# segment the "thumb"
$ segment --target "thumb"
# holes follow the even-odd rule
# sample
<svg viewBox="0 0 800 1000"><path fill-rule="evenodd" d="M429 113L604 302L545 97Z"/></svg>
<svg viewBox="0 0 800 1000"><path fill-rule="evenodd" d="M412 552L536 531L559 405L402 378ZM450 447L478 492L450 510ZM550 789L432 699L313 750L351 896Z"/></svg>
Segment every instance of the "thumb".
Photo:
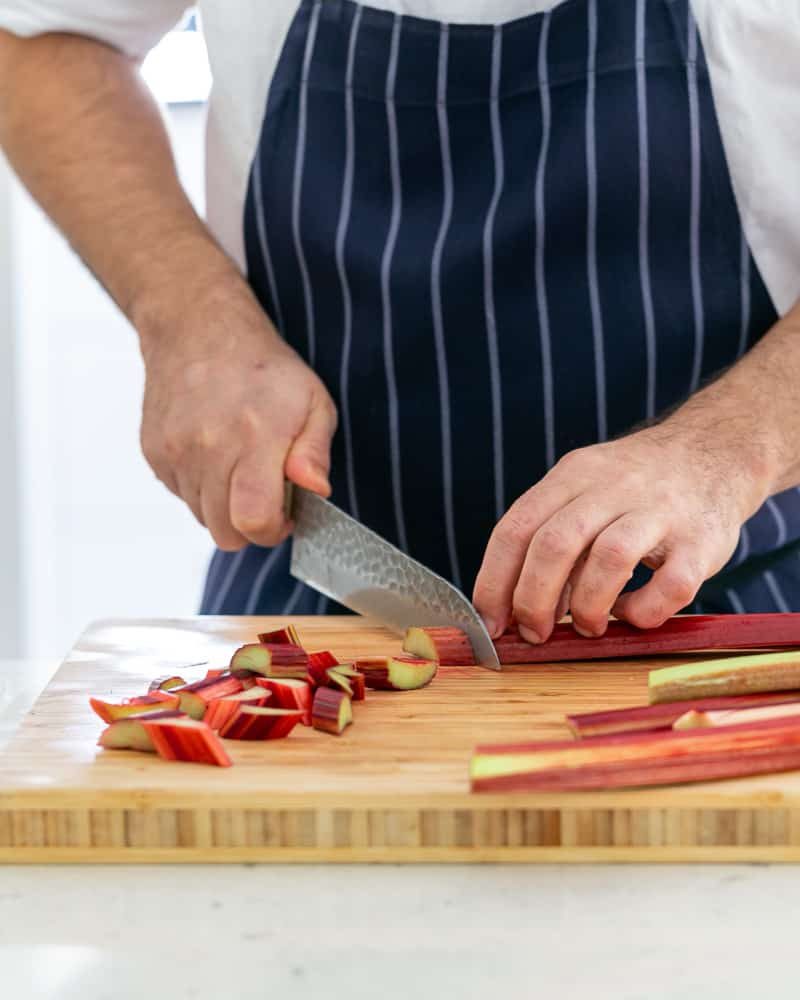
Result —
<svg viewBox="0 0 800 1000"><path fill-rule="evenodd" d="M287 454L284 471L287 479L299 486L325 496L331 493L329 478L330 464L330 444L337 425L336 408L328 396L320 400L316 400L309 411L305 425L292 444Z"/></svg>

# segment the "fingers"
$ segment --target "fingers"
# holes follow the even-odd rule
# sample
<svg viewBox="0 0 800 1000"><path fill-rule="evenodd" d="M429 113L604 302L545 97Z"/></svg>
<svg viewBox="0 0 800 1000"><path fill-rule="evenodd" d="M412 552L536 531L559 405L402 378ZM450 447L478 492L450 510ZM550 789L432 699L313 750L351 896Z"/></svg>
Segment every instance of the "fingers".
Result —
<svg viewBox="0 0 800 1000"><path fill-rule="evenodd" d="M239 458L231 473L229 498L231 527L239 534L249 541L262 546L275 546L289 534L289 526L284 513L283 455L268 443L249 451Z"/></svg>
<svg viewBox="0 0 800 1000"><path fill-rule="evenodd" d="M522 637L531 642L543 642L550 636L555 622L560 597L584 551L619 513L616 507L608 508L580 499L569 504L549 519L533 536L513 596L513 609ZM572 602L574 618L574 592Z"/></svg>
<svg viewBox="0 0 800 1000"><path fill-rule="evenodd" d="M326 394L312 405L303 429L293 442L287 454L284 469L286 477L297 485L328 497L332 491L329 480L330 462L330 445L337 426L336 409Z"/></svg>
<svg viewBox="0 0 800 1000"><path fill-rule="evenodd" d="M206 477L201 490L200 503L203 514L203 520L218 547L225 551L237 551L247 545L247 538L233 527L231 520L230 495L231 469L219 468Z"/></svg>
<svg viewBox="0 0 800 1000"><path fill-rule="evenodd" d="M620 596L613 607L613 614L639 628L652 628L661 625L671 616L691 603L707 575L695 552L686 548L680 548L668 553L666 559L647 584L638 590Z"/></svg>
<svg viewBox="0 0 800 1000"><path fill-rule="evenodd" d="M571 602L572 619L577 632L584 635L599 636L605 632L612 607L633 574L638 563L661 543L664 528L656 518L633 513L619 518L601 531L591 546L585 564L574 581Z"/></svg>
<svg viewBox="0 0 800 1000"><path fill-rule="evenodd" d="M570 489L558 480L546 478L520 497L500 520L491 535L474 588L473 603L483 619L490 634L494 638L501 634L511 620L515 588L532 538L541 525L573 498Z"/></svg>
<svg viewBox="0 0 800 1000"><path fill-rule="evenodd" d="M172 474L175 485L174 493L183 500L190 509L198 522L205 527L206 523L204 517L199 489L194 484L186 473L176 469Z"/></svg>

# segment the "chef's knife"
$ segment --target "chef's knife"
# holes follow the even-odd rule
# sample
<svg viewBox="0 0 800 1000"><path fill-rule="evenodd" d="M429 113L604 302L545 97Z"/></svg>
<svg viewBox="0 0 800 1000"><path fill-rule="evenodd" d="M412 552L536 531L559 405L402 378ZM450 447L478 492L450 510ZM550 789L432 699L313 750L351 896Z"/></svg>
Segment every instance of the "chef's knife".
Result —
<svg viewBox="0 0 800 1000"><path fill-rule="evenodd" d="M359 614L372 617L400 632L411 626L459 626L469 635L478 664L497 670L501 669L493 643L478 613L460 590L321 497L298 487L293 487L290 502L291 517L294 522L291 565L291 575Z"/></svg>

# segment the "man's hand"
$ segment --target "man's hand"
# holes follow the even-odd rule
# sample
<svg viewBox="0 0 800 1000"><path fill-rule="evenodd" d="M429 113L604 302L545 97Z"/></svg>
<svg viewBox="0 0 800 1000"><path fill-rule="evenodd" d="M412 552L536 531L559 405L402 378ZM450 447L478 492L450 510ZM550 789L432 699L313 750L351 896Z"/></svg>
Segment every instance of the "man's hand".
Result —
<svg viewBox="0 0 800 1000"><path fill-rule="evenodd" d="M197 311L189 311L170 330L163 327L156 336L141 335L147 374L142 426L142 449L158 478L186 503L222 549L235 550L250 542L270 547L284 539L290 529L283 512L284 478L326 496L329 492L330 443L337 421L335 406L321 381L277 334L240 278L231 276L224 288L205 293Z"/></svg>
<svg viewBox="0 0 800 1000"><path fill-rule="evenodd" d="M569 607L577 632L595 637L604 633L610 613L642 628L656 627L691 602L703 582L726 564L737 544L740 526L773 490L775 476L768 457L775 450L765 445L748 402L721 381L695 397L663 423L614 441L577 450L564 456L547 475L514 503L492 533L475 587L474 602L494 637L500 633L514 616L525 639L539 643L549 638L555 622ZM637 591L620 595L640 561L655 571L650 581Z"/></svg>

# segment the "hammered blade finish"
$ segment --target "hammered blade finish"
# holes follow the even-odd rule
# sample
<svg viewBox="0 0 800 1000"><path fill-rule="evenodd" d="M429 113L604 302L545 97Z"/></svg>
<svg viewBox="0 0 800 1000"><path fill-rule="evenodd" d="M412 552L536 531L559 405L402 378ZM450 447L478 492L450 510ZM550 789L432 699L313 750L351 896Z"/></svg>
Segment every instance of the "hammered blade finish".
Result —
<svg viewBox="0 0 800 1000"><path fill-rule="evenodd" d="M291 572L293 576L354 611L374 618L400 632L411 626L459 626L469 635L478 663L499 671L500 665L492 641L481 619L470 602L460 590L319 496L295 487L293 491L292 516L295 526L292 547Z"/></svg>

